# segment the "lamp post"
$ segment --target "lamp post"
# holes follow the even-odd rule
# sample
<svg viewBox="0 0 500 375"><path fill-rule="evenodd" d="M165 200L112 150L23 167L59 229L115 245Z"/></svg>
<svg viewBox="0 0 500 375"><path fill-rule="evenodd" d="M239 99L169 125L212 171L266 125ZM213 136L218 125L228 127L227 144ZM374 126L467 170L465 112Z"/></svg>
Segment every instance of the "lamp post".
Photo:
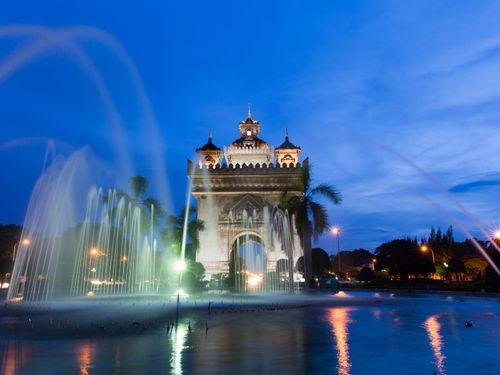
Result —
<svg viewBox="0 0 500 375"><path fill-rule="evenodd" d="M14 246L13 251L12 261L15 262L16 257L19 249L19 245L21 244L26 247L28 247L31 243L30 239L29 238L25 238L20 241L21 242L16 242Z"/></svg>
<svg viewBox="0 0 500 375"><path fill-rule="evenodd" d="M341 269L340 250L340 232L341 234L340 228L336 226L332 228L331 232L336 236L337 240L337 251L338 265L339 277L340 275Z"/></svg>
<svg viewBox="0 0 500 375"><path fill-rule="evenodd" d="M433 265L435 262L435 258L433 250L426 245L425 244L420 247L421 251L425 253L426 252L429 250L430 250L432 258Z"/></svg>

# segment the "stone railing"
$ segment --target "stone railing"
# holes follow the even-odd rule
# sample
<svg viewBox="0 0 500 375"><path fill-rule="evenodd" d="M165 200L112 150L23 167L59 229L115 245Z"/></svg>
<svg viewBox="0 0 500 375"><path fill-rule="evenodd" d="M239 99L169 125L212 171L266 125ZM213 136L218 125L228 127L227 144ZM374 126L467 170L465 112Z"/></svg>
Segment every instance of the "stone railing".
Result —
<svg viewBox="0 0 500 375"><path fill-rule="evenodd" d="M259 170L259 172L270 171L268 172L276 171L280 171L295 170L299 169L304 165L308 164L308 157L301 163L293 163L285 164L285 163L281 165L277 163L254 163L246 164L244 163L240 165L239 163L232 164L218 164L205 166L205 165L194 164L191 160L188 160L188 174L191 174L192 172L197 173L192 169L194 168L197 170L207 170L212 171L215 173L219 172L222 173L239 170L240 171L246 171L250 172L255 170Z"/></svg>
<svg viewBox="0 0 500 375"><path fill-rule="evenodd" d="M272 147L267 146L262 148L244 147L240 147L233 146L229 147L224 147L224 153L227 154L238 155L259 154L263 154L267 155L269 154L274 155L274 146Z"/></svg>

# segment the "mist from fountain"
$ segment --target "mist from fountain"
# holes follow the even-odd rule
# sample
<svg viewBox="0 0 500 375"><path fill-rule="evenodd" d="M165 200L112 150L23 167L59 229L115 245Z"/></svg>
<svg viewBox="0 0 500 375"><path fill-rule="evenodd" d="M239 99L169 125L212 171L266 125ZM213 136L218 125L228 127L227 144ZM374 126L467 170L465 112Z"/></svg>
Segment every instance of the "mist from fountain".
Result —
<svg viewBox="0 0 500 375"><path fill-rule="evenodd" d="M279 208L275 208L271 216L268 206L263 208L263 223L259 222L256 210L249 213L246 209L242 210L240 218L231 213L231 219L232 231L242 233L237 236L232 248L230 273L234 278L234 284L236 292L281 292L288 291L293 292L298 286L299 280L295 259L302 256L302 252L294 244L293 229L287 212Z"/></svg>
<svg viewBox="0 0 500 375"><path fill-rule="evenodd" d="M94 185L99 179L99 165L88 149L84 148L67 158L57 157L52 164L42 175L34 188L26 214L21 240L19 244L7 297L10 302L22 302L29 305L40 305L72 297L149 294L157 292L159 283L157 272L158 245L160 240L155 227L155 216L154 207L140 207L123 192L111 188L106 194Z"/></svg>
<svg viewBox="0 0 500 375"><path fill-rule="evenodd" d="M103 195L102 190L93 188L90 192L84 221L79 230L79 238L72 277L70 295L79 296L100 294L109 295L148 294L156 292L158 283L155 268L158 241L155 237L154 224L154 211L147 213L115 190L110 190L107 195Z"/></svg>

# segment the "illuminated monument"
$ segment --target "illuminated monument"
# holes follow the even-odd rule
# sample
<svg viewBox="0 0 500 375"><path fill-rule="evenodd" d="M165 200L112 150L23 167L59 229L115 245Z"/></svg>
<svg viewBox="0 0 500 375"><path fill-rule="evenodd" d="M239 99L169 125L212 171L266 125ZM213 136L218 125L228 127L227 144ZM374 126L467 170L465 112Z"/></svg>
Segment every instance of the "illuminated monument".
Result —
<svg viewBox="0 0 500 375"><path fill-rule="evenodd" d="M249 109L246 119L238 124L240 137L222 150L214 144L212 134L205 145L197 149L198 159L196 163L188 161L188 173L192 183L193 194L198 202L198 218L205 222L205 230L200 233L200 248L195 259L204 265L207 276L221 273L228 274L236 255L246 259L246 268L261 274L275 271L278 259L287 259L286 250L273 231L273 210L278 206L283 190L297 185L301 168L299 161L301 149L290 142L287 131L284 143L275 148L258 137L261 130L259 121L253 120ZM290 236L296 260L302 253L302 246L294 229Z"/></svg>

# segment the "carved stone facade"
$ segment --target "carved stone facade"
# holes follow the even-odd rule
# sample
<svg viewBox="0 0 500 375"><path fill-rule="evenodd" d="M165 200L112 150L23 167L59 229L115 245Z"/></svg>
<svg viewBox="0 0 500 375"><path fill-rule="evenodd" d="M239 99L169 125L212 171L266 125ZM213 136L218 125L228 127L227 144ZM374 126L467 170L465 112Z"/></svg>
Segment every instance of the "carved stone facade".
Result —
<svg viewBox="0 0 500 375"><path fill-rule="evenodd" d="M301 165L299 162L300 148L290 143L287 135L284 143L275 149L259 138L260 126L259 122L252 119L249 112L246 120L239 124L240 138L224 149L224 161L221 157L221 150L213 144L211 134L207 144L197 149L199 159L195 164L188 159L188 174L191 180L193 193L198 203L198 218L205 222L205 230L200 233L200 248L197 254L197 260L203 264L208 276L220 273L228 273L232 253L239 238L250 235L261 243L265 253L266 271L274 271L278 259L287 259L280 243L271 235L273 210L279 203L283 189L299 185ZM301 249L300 241L294 231L294 244L296 249Z"/></svg>

